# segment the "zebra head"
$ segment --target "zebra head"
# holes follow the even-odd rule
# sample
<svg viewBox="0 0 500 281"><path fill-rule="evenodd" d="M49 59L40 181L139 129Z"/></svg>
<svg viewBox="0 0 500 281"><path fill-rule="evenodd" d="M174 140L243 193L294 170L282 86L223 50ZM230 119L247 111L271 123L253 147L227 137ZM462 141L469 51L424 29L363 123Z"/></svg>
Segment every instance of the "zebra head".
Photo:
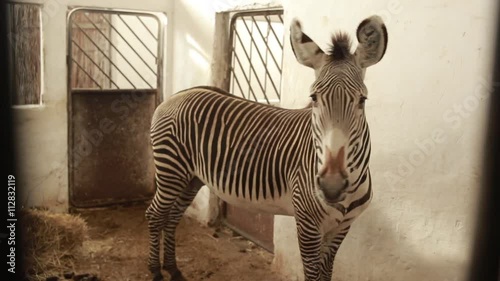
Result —
<svg viewBox="0 0 500 281"><path fill-rule="evenodd" d="M363 80L366 68L380 61L385 54L388 38L386 28L380 16L373 16L361 22L357 29L358 46L354 53L350 52L351 44L349 36L344 33L338 33L332 37L332 46L328 53L323 52L307 35L303 33L299 21L293 20L290 31L292 48L299 63L315 69L316 79L311 88L312 128L318 161L317 186L321 190L317 193L329 203L335 203L344 199L345 195L344 191L352 185L350 178L356 173L366 172L369 155L369 137L364 110L364 105L367 98L367 90ZM352 161L358 157L364 157L365 166L360 167L360 161Z"/></svg>

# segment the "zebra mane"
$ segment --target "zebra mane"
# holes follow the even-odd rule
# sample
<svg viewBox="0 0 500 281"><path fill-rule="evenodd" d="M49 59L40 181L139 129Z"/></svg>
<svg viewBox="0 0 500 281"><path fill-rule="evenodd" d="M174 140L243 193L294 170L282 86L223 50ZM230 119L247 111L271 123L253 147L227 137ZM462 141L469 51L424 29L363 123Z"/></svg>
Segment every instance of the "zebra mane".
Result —
<svg viewBox="0 0 500 281"><path fill-rule="evenodd" d="M329 57L330 60L342 60L347 58L351 55L350 51L351 47L351 41L350 36L346 33L342 32L338 32L332 36L331 43L331 45L327 53Z"/></svg>

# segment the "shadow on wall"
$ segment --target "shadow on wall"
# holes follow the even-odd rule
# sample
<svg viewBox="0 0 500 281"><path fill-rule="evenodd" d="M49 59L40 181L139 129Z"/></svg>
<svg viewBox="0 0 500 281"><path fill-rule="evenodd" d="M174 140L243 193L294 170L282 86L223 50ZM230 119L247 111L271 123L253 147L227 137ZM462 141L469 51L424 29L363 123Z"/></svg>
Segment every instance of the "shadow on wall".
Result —
<svg viewBox="0 0 500 281"><path fill-rule="evenodd" d="M441 255L446 249L435 239L422 239L421 246L412 244L406 235L415 235L406 231L398 232L398 226L388 220L388 216L384 214L381 207L374 204L367 210L368 214L361 217L354 224L349 236L341 247L335 264L334 275L333 281L388 281L460 281L465 279L466 262L456 258ZM466 250L469 246L458 245ZM428 243L433 243L436 247L431 247Z"/></svg>

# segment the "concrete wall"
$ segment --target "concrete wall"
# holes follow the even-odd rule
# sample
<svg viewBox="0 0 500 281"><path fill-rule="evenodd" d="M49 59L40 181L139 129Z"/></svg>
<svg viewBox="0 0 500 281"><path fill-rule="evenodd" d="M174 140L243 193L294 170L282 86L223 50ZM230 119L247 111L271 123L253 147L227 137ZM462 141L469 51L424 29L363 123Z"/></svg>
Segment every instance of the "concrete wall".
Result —
<svg viewBox="0 0 500 281"><path fill-rule="evenodd" d="M285 31L293 17L301 18L305 31L322 47L326 48L331 33L340 29L353 35L360 21L371 14L384 16L389 31L389 44L385 59L368 70L365 83L370 91L366 109L372 137L372 157L371 166L374 188L374 198L370 207L354 224L338 255L334 280L348 280L461 281L467 264L481 170L481 150L484 115L489 93L488 81L491 64L491 48L496 1L434 0L413 1L405 0L317 1L318 5L302 0L281 0L285 10ZM67 204L67 173L66 67L61 46L65 46L65 14L68 6L81 4L114 7L167 11L173 10L173 53L171 77L168 81L171 92L209 82L213 38L214 12L256 2L227 0L213 1L197 0L155 1L91 1L43 1L53 12L44 14L45 95L43 107L16 109L16 124L19 134L19 157L24 173L18 176L19 184L28 187L25 203L65 208ZM279 216L275 218L275 266L289 276L289 280L301 280L302 272L293 219ZM290 108L302 107L307 103L309 86L313 81L313 71L297 64L286 39L282 106ZM208 190L203 188L189 212L203 221L207 222Z"/></svg>
<svg viewBox="0 0 500 281"><path fill-rule="evenodd" d="M14 111L14 126L16 130L18 148L17 157L19 169L16 178L20 187L21 204L25 206L44 206L57 211L67 210L68 204L68 159L67 102L66 32L66 16L69 7L84 6L148 10L172 14L173 6L170 1L145 0L140 2L129 0L124 1L96 0L40 0L36 1L23 1L29 3L38 3L43 5L42 25L44 86L43 87L43 106L26 106L16 107ZM171 73L167 72L166 76L170 78Z"/></svg>

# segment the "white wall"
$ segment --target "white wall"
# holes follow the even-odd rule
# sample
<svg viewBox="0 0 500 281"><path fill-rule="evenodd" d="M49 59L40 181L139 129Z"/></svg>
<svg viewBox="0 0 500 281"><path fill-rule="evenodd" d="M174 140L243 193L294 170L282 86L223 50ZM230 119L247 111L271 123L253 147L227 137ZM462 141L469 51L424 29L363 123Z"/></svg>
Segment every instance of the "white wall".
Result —
<svg viewBox="0 0 500 281"><path fill-rule="evenodd" d="M43 36L43 68L44 74L43 105L36 107L22 107L14 109L14 125L17 136L17 163L20 168L17 176L22 205L29 206L44 206L54 210L65 211L68 206L68 153L67 108L67 86L66 79L67 75L66 58L66 15L69 6L87 6L145 10L161 12L172 13L173 4L169 1L144 0L139 2L130 0L125 1L97 0L40 0L31 2L43 4L42 22ZM171 75L170 70L166 75Z"/></svg>

